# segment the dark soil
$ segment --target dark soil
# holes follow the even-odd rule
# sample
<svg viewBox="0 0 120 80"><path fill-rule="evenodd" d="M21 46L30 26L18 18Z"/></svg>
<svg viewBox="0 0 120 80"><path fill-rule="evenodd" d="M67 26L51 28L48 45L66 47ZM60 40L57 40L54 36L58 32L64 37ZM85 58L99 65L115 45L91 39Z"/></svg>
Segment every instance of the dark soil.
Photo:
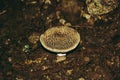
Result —
<svg viewBox="0 0 120 80"><path fill-rule="evenodd" d="M57 0L51 0L51 4L46 4L43 2L41 2L45 0L20 0L0 0L0 80L120 80L120 7L117 8L113 11L107 14L102 15L108 19L107 21L103 20L98 20L90 24L85 18L81 17L78 19L75 17L72 18L72 22L73 26L72 27L77 30L80 34L82 43L74 50L68 53L65 60L60 62L56 62L56 54L53 53L48 51L43 48L39 41L38 40L36 44L31 43L31 42L28 37L34 33L38 33L36 34L40 35L46 30L51 27L59 25L62 25L57 18L56 13L56 11L62 11L61 6L60 8L61 2L57 2ZM61 18L62 18L66 19L69 23L71 18L68 12L68 17L64 17L64 13L61 12ZM84 9L87 5L84 5L84 0L77 0L81 5ZM49 16L51 19L51 21L48 21L47 17ZM28 48L25 47L27 44Z"/></svg>

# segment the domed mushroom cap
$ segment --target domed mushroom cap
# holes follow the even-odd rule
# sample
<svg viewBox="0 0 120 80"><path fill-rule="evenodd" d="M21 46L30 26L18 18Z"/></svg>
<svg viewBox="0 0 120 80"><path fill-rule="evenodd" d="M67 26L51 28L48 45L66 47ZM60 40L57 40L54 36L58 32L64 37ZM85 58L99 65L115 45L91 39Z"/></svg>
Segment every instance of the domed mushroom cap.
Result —
<svg viewBox="0 0 120 80"><path fill-rule="evenodd" d="M70 51L77 47L78 43L79 45L80 40L80 36L78 32L72 28L68 27L62 27L64 26L60 27L62 26L58 27L53 27L51 28L46 31L45 32L45 33L40 36L40 40L42 45L43 45L43 47L50 51L55 52L59 52L57 53L61 52L62 53Z"/></svg>
<svg viewBox="0 0 120 80"><path fill-rule="evenodd" d="M115 9L118 5L118 1L116 0L86 0L87 9L89 14L94 15L99 15L106 14L110 12Z"/></svg>

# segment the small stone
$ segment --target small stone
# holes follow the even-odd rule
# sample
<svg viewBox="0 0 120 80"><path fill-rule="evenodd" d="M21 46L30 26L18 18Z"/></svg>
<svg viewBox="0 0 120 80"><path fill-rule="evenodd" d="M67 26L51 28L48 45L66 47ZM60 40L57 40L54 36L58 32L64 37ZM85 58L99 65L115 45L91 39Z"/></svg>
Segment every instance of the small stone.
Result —
<svg viewBox="0 0 120 80"><path fill-rule="evenodd" d="M51 0L45 0L45 4L51 4Z"/></svg>
<svg viewBox="0 0 120 80"><path fill-rule="evenodd" d="M83 47L81 48L84 50L87 48Z"/></svg>
<svg viewBox="0 0 120 80"><path fill-rule="evenodd" d="M66 21L64 20L66 19L60 19L59 22L64 25Z"/></svg>
<svg viewBox="0 0 120 80"><path fill-rule="evenodd" d="M18 78L17 76L16 80L23 80L23 78Z"/></svg>
<svg viewBox="0 0 120 80"><path fill-rule="evenodd" d="M66 56L57 56L57 58L56 63L66 60Z"/></svg>
<svg viewBox="0 0 120 80"><path fill-rule="evenodd" d="M83 16L83 18L84 16L87 20L91 18L91 15L87 14L84 13Z"/></svg>
<svg viewBox="0 0 120 80"><path fill-rule="evenodd" d="M4 10L0 12L0 16L1 15L7 12L7 10Z"/></svg>
<svg viewBox="0 0 120 80"><path fill-rule="evenodd" d="M73 70L67 70L67 74L70 75L71 75Z"/></svg>
<svg viewBox="0 0 120 80"><path fill-rule="evenodd" d="M51 80L49 76L46 76L46 78L47 80Z"/></svg>
<svg viewBox="0 0 120 80"><path fill-rule="evenodd" d="M84 61L89 62L90 60L90 58L88 57L84 57Z"/></svg>
<svg viewBox="0 0 120 80"><path fill-rule="evenodd" d="M29 70L32 72L33 72L33 69Z"/></svg>
<svg viewBox="0 0 120 80"><path fill-rule="evenodd" d="M82 77L77 80L86 80Z"/></svg>
<svg viewBox="0 0 120 80"><path fill-rule="evenodd" d="M9 39L8 39L5 41L5 45L9 45L9 44L11 40Z"/></svg>
<svg viewBox="0 0 120 80"><path fill-rule="evenodd" d="M8 57L8 61L11 62L12 62L12 58L10 57Z"/></svg>
<svg viewBox="0 0 120 80"><path fill-rule="evenodd" d="M48 66L42 66L42 70L44 70L48 69Z"/></svg>

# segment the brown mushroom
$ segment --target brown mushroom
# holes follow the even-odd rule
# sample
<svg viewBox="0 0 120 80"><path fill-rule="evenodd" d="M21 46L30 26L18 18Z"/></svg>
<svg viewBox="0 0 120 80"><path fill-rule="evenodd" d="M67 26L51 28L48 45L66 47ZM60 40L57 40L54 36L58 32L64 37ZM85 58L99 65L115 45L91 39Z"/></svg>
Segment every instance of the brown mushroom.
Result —
<svg viewBox="0 0 120 80"><path fill-rule="evenodd" d="M75 0L61 0L61 12L65 19L67 21L74 25L78 24L76 23L80 21L80 17L79 19L80 13L82 9L83 4L81 3L79 2L81 1Z"/></svg>
<svg viewBox="0 0 120 80"><path fill-rule="evenodd" d="M65 55L65 53L72 50L76 48L80 41L80 36L78 32L72 28L68 27L61 26L57 27L53 27L49 29L46 31L45 32L45 33L40 36L40 41L43 47L52 52L60 53L64 53L62 54Z"/></svg>

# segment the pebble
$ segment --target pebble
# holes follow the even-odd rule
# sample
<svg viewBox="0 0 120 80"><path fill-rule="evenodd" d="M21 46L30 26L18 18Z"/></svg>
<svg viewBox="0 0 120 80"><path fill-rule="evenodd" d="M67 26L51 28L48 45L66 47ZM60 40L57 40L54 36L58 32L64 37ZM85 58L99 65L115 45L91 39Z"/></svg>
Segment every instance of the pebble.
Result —
<svg viewBox="0 0 120 80"><path fill-rule="evenodd" d="M70 75L72 74L73 70L67 70L67 74Z"/></svg>
<svg viewBox="0 0 120 80"><path fill-rule="evenodd" d="M84 61L89 62L90 60L90 58L88 57L84 57Z"/></svg>
<svg viewBox="0 0 120 80"><path fill-rule="evenodd" d="M57 56L57 58L56 63L66 60L66 56Z"/></svg>
<svg viewBox="0 0 120 80"><path fill-rule="evenodd" d="M86 80L82 77L77 80Z"/></svg>
<svg viewBox="0 0 120 80"><path fill-rule="evenodd" d="M66 21L64 20L66 19L60 19L59 22L64 25Z"/></svg>
<svg viewBox="0 0 120 80"><path fill-rule="evenodd" d="M8 57L8 61L11 62L12 62L12 58L10 57Z"/></svg>

